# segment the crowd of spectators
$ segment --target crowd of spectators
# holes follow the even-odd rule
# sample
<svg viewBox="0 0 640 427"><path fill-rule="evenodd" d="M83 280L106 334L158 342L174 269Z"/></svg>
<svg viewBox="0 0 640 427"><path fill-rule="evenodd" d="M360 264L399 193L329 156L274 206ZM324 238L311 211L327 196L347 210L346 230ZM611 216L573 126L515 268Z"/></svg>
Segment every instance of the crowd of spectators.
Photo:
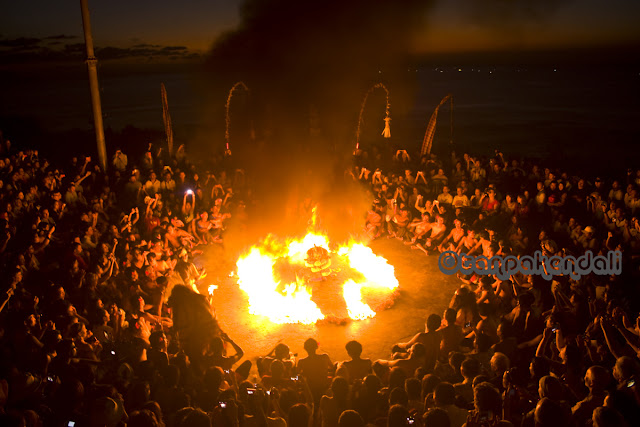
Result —
<svg viewBox="0 0 640 427"><path fill-rule="evenodd" d="M573 280L568 274L551 276L514 274L506 279L495 274L457 274L461 284L443 315L433 314L427 318L425 330L406 343L397 343L389 360L377 360L372 367L378 376L398 374L405 379L403 398L411 400L410 381L416 378L423 381L417 409L405 400L403 406L426 420L434 411L445 410L449 419L432 425L496 425L508 423L521 426L572 425L636 425L640 419L640 393L636 385L640 352L640 308L637 285L640 275L640 196L640 170L628 169L613 177L581 176L514 158L509 160L498 150L489 159L451 153L450 159L427 155L414 164L406 151L400 149L386 167L377 154L357 153L357 166L345 173L347 179L361 182L370 190L373 204L366 218L365 230L371 239L394 238L434 259L446 251L469 255L520 257L538 252L544 256L606 255L611 251L621 251L622 274L598 275L592 273ZM395 387L389 383L390 401Z"/></svg>
<svg viewBox="0 0 640 427"><path fill-rule="evenodd" d="M564 277L513 276L508 280L479 275L460 276L460 286L442 316L433 313L426 320L425 331L392 347L388 360L370 361L358 340L345 343L349 361L333 361L311 337L304 344L307 357L297 357L284 342L255 361L243 361L244 351L223 331L208 341L201 354L189 353L176 330L177 319L168 301L173 289L195 289L206 272L192 261L208 245L223 245L226 227L250 222L246 209L252 191L242 169L201 171L189 161L182 145L171 157L152 146L136 163L117 149L105 174L91 157L79 156L64 165L52 165L35 150L16 151L4 140L0 154L0 255L3 297L0 301L0 425L5 426L268 426L474 426L505 425L632 426L639 420L640 394L636 385L640 337L636 286L640 249L639 201L640 170L617 178L577 177L517 160L507 161L501 152L488 159L427 156L414 164L405 151L387 159L359 152L343 179L368 191L374 203L361 223L369 238L396 238L427 256L447 250L472 254L521 256L541 249L546 255L622 250L623 274L605 277L590 275L574 280ZM252 362L258 374L250 376Z"/></svg>

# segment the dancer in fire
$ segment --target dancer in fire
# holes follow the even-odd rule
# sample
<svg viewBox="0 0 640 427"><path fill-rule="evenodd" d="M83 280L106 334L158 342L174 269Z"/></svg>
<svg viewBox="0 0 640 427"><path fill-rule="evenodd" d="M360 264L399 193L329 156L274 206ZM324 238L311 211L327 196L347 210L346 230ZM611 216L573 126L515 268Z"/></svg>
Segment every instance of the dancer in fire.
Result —
<svg viewBox="0 0 640 427"><path fill-rule="evenodd" d="M333 272L329 267L331 266L331 258L328 250L319 246L315 246L307 251L307 257L305 260L305 264L310 270L312 274L311 280L323 280Z"/></svg>

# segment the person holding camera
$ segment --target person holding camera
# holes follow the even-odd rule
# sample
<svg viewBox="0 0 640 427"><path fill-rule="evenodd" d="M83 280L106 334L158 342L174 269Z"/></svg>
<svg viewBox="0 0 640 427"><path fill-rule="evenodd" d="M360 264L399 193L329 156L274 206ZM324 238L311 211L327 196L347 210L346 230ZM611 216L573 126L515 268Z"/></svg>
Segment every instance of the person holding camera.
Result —
<svg viewBox="0 0 640 427"><path fill-rule="evenodd" d="M112 159L112 164L115 170L120 171L118 172L123 173L126 171L128 163L128 159L127 155L122 152L120 148L117 148L115 153Z"/></svg>

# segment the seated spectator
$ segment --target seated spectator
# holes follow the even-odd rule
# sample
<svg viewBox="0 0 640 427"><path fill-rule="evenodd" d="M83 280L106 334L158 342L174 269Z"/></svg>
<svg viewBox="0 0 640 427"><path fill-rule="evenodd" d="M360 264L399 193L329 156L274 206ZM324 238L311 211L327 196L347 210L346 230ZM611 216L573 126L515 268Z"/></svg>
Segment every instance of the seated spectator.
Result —
<svg viewBox="0 0 640 427"><path fill-rule="evenodd" d="M339 418L343 411L349 409L348 399L349 391L349 385L346 379L342 377L335 377L332 382L330 387L332 394L332 396L323 395L320 401L319 413L322 425L325 427L337 427L339 423Z"/></svg>
<svg viewBox="0 0 640 427"><path fill-rule="evenodd" d="M636 421L640 410L640 405L634 396L624 391L614 390L609 392L608 396L605 399L605 407L611 408L619 412L629 426L633 425Z"/></svg>
<svg viewBox="0 0 640 427"><path fill-rule="evenodd" d="M561 419L566 420L571 420L571 409L565 400L565 389L561 382L557 378L550 376L546 376L541 378L539 382L538 393L539 399L545 399L546 398L558 404L558 410L562 411ZM536 407L523 417L522 423L522 427L535 427L535 417Z"/></svg>
<svg viewBox="0 0 640 427"><path fill-rule="evenodd" d="M446 412L449 418L451 427L460 427L466 423L469 413L470 412L455 405L456 397L455 391L453 385L447 382L443 382L437 386L434 393L435 405Z"/></svg>
<svg viewBox="0 0 640 427"><path fill-rule="evenodd" d="M404 203L400 203L399 205L394 205L394 213L389 224L389 237L395 237L401 240L409 240L408 233L408 226L411 222L411 216L409 211Z"/></svg>
<svg viewBox="0 0 640 427"><path fill-rule="evenodd" d="M310 419L312 418L312 414L307 405L299 403L292 406L289 412L287 420L287 427L307 427L311 424Z"/></svg>
<svg viewBox="0 0 640 427"><path fill-rule="evenodd" d="M405 343L397 343L392 349L392 353L402 353L416 343L422 344L425 352L425 362L424 366L427 373L431 373L433 370L438 357L441 339L441 334L438 330L441 324L441 317L435 314L431 314L425 323L425 332L418 333L409 341ZM413 375L413 371L411 371L411 375Z"/></svg>
<svg viewBox="0 0 640 427"><path fill-rule="evenodd" d="M283 362L276 359L270 365L269 373L265 373L262 377L261 382L266 390L270 390L274 388L281 390L289 388L290 389L295 388L295 379L290 376L290 372L287 377Z"/></svg>
<svg viewBox="0 0 640 427"><path fill-rule="evenodd" d="M539 427L551 425L555 425L562 426L571 421L565 417L560 404L548 398L543 398L538 403L535 410L534 421L536 427Z"/></svg>
<svg viewBox="0 0 640 427"><path fill-rule="evenodd" d="M128 156L124 153L122 152L120 148L117 148L114 155L112 159L112 164L116 170L120 172L120 173L124 173L126 171L128 163Z"/></svg>
<svg viewBox="0 0 640 427"><path fill-rule="evenodd" d="M527 371L516 366L505 372L503 378L504 393L503 394L503 419L510 421L515 425L521 425L523 415L532 409L535 398L527 389L527 385L529 376Z"/></svg>
<svg viewBox="0 0 640 427"><path fill-rule="evenodd" d="M436 189L437 192L441 191L442 187L448 184L448 179L445 174L443 169L439 168L436 173L432 176L431 175L431 180Z"/></svg>
<svg viewBox="0 0 640 427"><path fill-rule="evenodd" d="M441 360L445 361L450 353L454 351L459 351L460 347L460 342L462 341L463 337L462 327L456 324L456 311L449 307L445 312L443 325L438 330L442 337L440 348L439 356Z"/></svg>
<svg viewBox="0 0 640 427"><path fill-rule="evenodd" d="M283 343L279 343L265 356L258 358L257 363L258 373L262 376L268 372L271 364L276 360L282 361L286 376L291 377L295 366L295 355L292 355L288 346Z"/></svg>
<svg viewBox="0 0 640 427"><path fill-rule="evenodd" d="M297 364L298 372L305 377L311 391L314 397L314 402L319 403L321 397L329 384L329 374L332 367L332 363L329 356L325 353L317 354L318 344L314 338L308 338L304 344L304 348L308 356L299 360Z"/></svg>
<svg viewBox="0 0 640 427"><path fill-rule="evenodd" d="M451 230L438 246L438 251L442 252L447 251L455 251L458 246L462 241L465 235L465 231L462 227L462 221L456 218L453 222L454 226Z"/></svg>
<svg viewBox="0 0 640 427"><path fill-rule="evenodd" d="M470 203L468 197L463 192L463 188L459 186L459 187L456 188L456 194L453 198L451 203L454 207L459 208L465 208L470 206Z"/></svg>
<svg viewBox="0 0 640 427"><path fill-rule="evenodd" d="M421 250L427 255L431 252L436 251L438 247L446 237L446 233L447 227L445 224L444 217L440 215L436 215L436 221L431 224L430 230L430 234L426 235L424 239L424 243L417 243L416 247Z"/></svg>
<svg viewBox="0 0 640 427"><path fill-rule="evenodd" d="M408 353L396 354L392 360L377 360L374 365L374 371L376 365L386 367L392 368L396 367L401 369L407 376L411 376L418 368L426 366L426 351L424 345L419 342L414 342L409 349Z"/></svg>
<svg viewBox="0 0 640 427"><path fill-rule="evenodd" d="M411 414L422 414L424 411L424 401L421 397L422 386L421 381L417 378L407 378L405 381L405 385L404 389L406 393L408 400L407 407Z"/></svg>
<svg viewBox="0 0 640 427"><path fill-rule="evenodd" d="M371 240L375 239L381 236L384 231L384 225L383 208L381 204L376 201L368 212L365 222L365 232Z"/></svg>
<svg viewBox="0 0 640 427"><path fill-rule="evenodd" d="M340 415L338 423L338 427L365 427L365 423L359 413L353 410L344 410Z"/></svg>
<svg viewBox="0 0 640 427"><path fill-rule="evenodd" d="M414 423L415 421L413 417L411 417L406 407L397 404L390 407L388 413L386 427L405 427L409 425L409 423Z"/></svg>
<svg viewBox="0 0 640 427"><path fill-rule="evenodd" d="M452 205L454 197L450 194L450 190L449 187L445 185L442 189L442 192L437 196L436 201L437 201L439 205L445 205L447 206Z"/></svg>
<svg viewBox="0 0 640 427"><path fill-rule="evenodd" d="M600 366L592 366L587 371L584 378L585 384L589 390L589 395L584 399L576 404L572 409L572 416L573 422L577 425L585 425L596 408L604 405L604 400L607 395L606 390L611 381L611 377L608 371L604 368Z"/></svg>
<svg viewBox="0 0 640 427"><path fill-rule="evenodd" d="M424 239L428 232L431 230L432 224L430 220L430 213L426 210L421 213L421 218L414 218L412 221L407 227L409 238L409 240L404 242L407 245L411 245L413 249L417 249L417 243L424 244Z"/></svg>
<svg viewBox="0 0 640 427"><path fill-rule="evenodd" d="M443 410L439 408L434 408L427 411L424 415L423 420L426 426L441 427L449 427L453 424L450 423L449 415Z"/></svg>
<svg viewBox="0 0 640 427"><path fill-rule="evenodd" d="M504 354L499 352L495 352L491 358L490 363L491 369L490 373L492 378L489 382L500 391L503 392L504 388L503 384L504 384L503 378L505 373L509 370L510 362L509 358Z"/></svg>
<svg viewBox="0 0 640 427"><path fill-rule="evenodd" d="M220 367L227 372L232 369L233 366L243 358L244 354L243 350L224 332L221 337L213 337L210 342L209 351L205 356L205 364L208 366L216 366ZM236 373L239 374L244 380L248 377L251 366L251 362L247 360L236 369ZM226 357L224 347L226 342L234 349L235 354Z"/></svg>
<svg viewBox="0 0 640 427"><path fill-rule="evenodd" d="M346 369L348 382L352 383L356 380L360 380L363 379L372 372L372 363L370 359L361 359L362 349L362 345L356 341L350 341L346 344L345 348L351 360L338 363L338 371L342 368Z"/></svg>
<svg viewBox="0 0 640 427"><path fill-rule="evenodd" d="M499 392L486 381L477 385L473 391L473 403L474 409L471 413L465 426L470 427L486 425L503 426L512 426L513 424L505 420L501 420L501 400Z"/></svg>
<svg viewBox="0 0 640 427"><path fill-rule="evenodd" d="M454 389L456 394L457 405L465 408L470 408L474 402L473 380L480 372L480 364L476 359L468 357L462 362L460 372L463 378L463 381L454 385Z"/></svg>

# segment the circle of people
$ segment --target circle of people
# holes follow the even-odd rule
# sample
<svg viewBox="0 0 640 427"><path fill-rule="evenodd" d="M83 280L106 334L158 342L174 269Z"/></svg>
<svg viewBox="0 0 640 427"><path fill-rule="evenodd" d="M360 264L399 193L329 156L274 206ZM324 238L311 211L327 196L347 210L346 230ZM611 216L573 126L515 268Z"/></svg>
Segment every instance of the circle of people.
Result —
<svg viewBox="0 0 640 427"><path fill-rule="evenodd" d="M113 154L108 175L89 157L74 157L62 168L40 157L37 150L16 150L5 140L0 147L0 246L3 297L0 301L0 426L302 426L579 426L633 426L640 420L640 392L636 383L640 360L640 305L635 284L639 277L640 227L638 223L640 171L630 169L613 178L576 176L526 160L508 159L499 151L489 158L427 156L413 163L405 150L387 158L358 151L353 166L345 171L344 180L369 192L373 204L364 219L363 232L371 238L395 238L427 256L448 250L474 255L527 255L538 249L547 255L598 253L619 249L623 254L623 274L609 277L589 275L576 280L556 275L552 280L518 274L504 281L495 276L459 276L460 285L442 316L434 313L426 319L425 330L391 348L388 359L371 361L357 339L345 344L349 360L333 361L312 337L304 342L305 357L297 357L284 342L256 361L257 375L250 378L251 361L242 361L245 352L225 333L212 339L198 363L191 363L174 333L172 310L166 303L174 285L195 288L206 272L192 261L205 245L221 245L226 227L245 227L249 219L246 206L252 203L250 180L243 170L203 172L189 162L183 145L171 157L151 145L135 167L120 149Z"/></svg>

